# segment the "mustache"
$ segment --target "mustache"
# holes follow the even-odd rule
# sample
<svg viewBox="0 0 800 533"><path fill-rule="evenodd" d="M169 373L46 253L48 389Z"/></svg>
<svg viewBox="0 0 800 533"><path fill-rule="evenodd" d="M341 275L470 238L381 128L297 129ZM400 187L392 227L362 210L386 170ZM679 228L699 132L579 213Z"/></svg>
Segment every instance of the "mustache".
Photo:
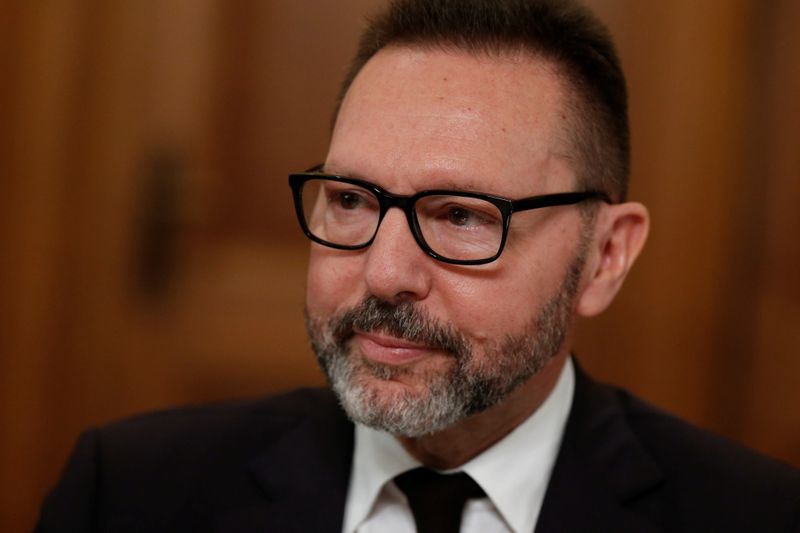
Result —
<svg viewBox="0 0 800 533"><path fill-rule="evenodd" d="M341 346L354 336L356 330L366 332L384 332L403 340L426 345L433 349L447 352L459 360L469 357L471 353L471 346L464 336L451 326L445 324L429 315L414 302L393 303L382 300L374 296L368 296L361 304L332 319L329 325L334 339Z"/></svg>

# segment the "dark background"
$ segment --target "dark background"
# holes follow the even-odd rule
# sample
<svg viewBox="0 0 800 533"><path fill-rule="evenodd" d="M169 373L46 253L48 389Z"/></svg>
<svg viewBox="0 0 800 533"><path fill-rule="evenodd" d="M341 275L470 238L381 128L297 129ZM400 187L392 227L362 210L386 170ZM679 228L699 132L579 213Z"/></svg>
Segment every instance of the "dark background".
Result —
<svg viewBox="0 0 800 533"><path fill-rule="evenodd" d="M144 410L323 383L306 343L301 318L307 245L294 221L285 174L318 163L325 155L331 107L364 13L379 3L371 0L229 1L225 0L11 1L0 11L0 529L7 532L29 531L44 493L52 485L80 429ZM667 2L592 0L615 34L629 79L634 151L632 197L648 205L654 218L650 242L618 300L604 317L582 324L578 354L593 374L620 384L698 424L800 466L800 158L800 4L792 0L674 0Z"/></svg>

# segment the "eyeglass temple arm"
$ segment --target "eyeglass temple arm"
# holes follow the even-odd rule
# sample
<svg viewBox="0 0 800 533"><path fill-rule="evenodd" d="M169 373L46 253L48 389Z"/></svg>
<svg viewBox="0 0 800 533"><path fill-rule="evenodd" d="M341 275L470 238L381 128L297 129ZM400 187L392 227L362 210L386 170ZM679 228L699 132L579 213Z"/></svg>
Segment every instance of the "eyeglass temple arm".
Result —
<svg viewBox="0 0 800 533"><path fill-rule="evenodd" d="M534 209L554 206L569 205L592 199L599 199L607 203L613 203L611 199L604 192L596 191L584 191L582 192L572 192L544 195L513 201L512 206L514 211L518 211Z"/></svg>

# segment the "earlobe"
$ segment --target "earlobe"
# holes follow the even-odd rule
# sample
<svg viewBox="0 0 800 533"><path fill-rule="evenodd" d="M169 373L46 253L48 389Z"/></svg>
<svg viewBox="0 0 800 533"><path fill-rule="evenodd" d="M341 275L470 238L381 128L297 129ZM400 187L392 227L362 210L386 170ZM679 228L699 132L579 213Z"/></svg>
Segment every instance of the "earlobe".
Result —
<svg viewBox="0 0 800 533"><path fill-rule="evenodd" d="M599 214L593 243L594 253L590 254L588 278L577 302L576 312L581 316L587 317L599 314L610 305L623 283L629 271L642 249L646 240L649 228L649 215L645 206L636 202L627 202L622 204L607 206Z"/></svg>

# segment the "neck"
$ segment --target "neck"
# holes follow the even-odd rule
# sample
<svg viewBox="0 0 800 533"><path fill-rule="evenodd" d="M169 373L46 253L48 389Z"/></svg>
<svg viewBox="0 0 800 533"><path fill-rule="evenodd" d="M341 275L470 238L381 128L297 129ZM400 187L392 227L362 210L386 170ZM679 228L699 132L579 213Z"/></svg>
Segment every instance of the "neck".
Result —
<svg viewBox="0 0 800 533"><path fill-rule="evenodd" d="M419 461L428 466L442 470L457 468L487 449L504 437L536 411L551 393L557 382L569 353L565 351L550 360L539 372L532 376L500 403L480 413L470 416L459 423L440 432L420 437L397 437L406 450Z"/></svg>

